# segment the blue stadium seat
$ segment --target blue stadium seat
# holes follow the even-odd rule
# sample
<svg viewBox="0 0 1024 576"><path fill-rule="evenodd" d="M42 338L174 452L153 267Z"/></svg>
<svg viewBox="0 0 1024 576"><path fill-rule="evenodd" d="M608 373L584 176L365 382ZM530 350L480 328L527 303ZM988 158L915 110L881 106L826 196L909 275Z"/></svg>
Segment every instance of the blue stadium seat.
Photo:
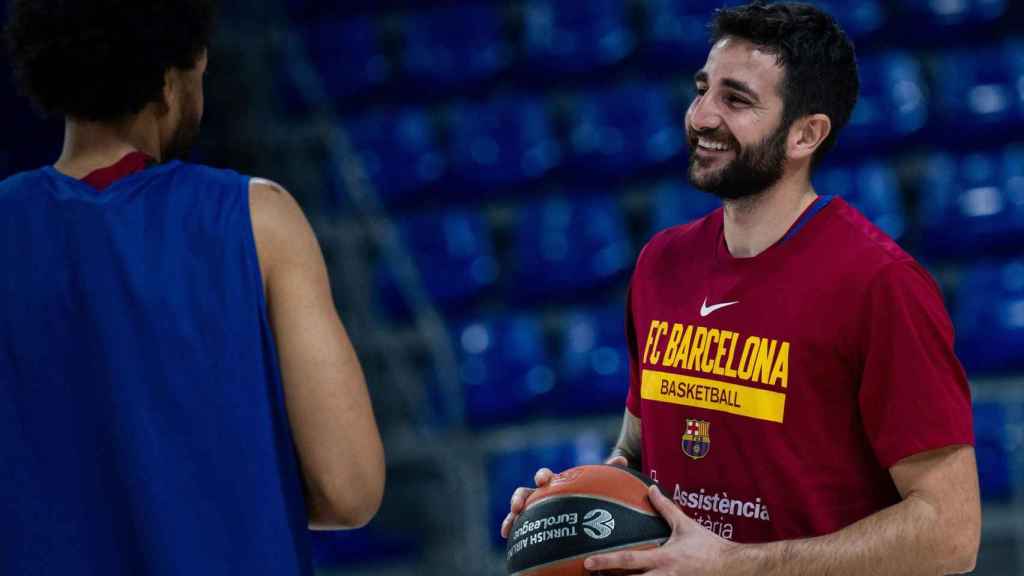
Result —
<svg viewBox="0 0 1024 576"><path fill-rule="evenodd" d="M671 179L660 183L654 188L650 216L651 226L649 232L649 236L667 228L686 223L704 216L721 206L721 201L712 194L695 189L683 180Z"/></svg>
<svg viewBox="0 0 1024 576"><path fill-rule="evenodd" d="M661 163L674 157L681 151L684 144L684 136L679 118L674 115L667 92L658 86L645 84L628 84L600 92L581 95L571 112L569 137L571 150L570 166L582 177L625 176L643 168Z"/></svg>
<svg viewBox="0 0 1024 576"><path fill-rule="evenodd" d="M642 49L644 54L653 66L675 69L682 63L687 63L695 70L700 67L709 50L709 34L707 29L710 13L708 8L687 0L647 0L646 5L646 41Z"/></svg>
<svg viewBox="0 0 1024 576"><path fill-rule="evenodd" d="M926 34L932 32L947 33L968 28L982 29L995 23L1006 14L1011 0L964 0L939 2L934 0L897 0L896 7L902 14L904 20L915 24L917 32Z"/></svg>
<svg viewBox="0 0 1024 576"><path fill-rule="evenodd" d="M922 195L920 218L923 233L922 248L933 257L970 257L994 254L1019 254L1019 247L1024 239L1024 145L1012 145L999 152L975 153L960 157L944 153L933 154L925 163L921 184Z"/></svg>
<svg viewBox="0 0 1024 576"><path fill-rule="evenodd" d="M591 311L579 311L568 314L561 325L562 354L560 364L561 379L555 390L553 404L558 414L570 415L588 413L621 413L624 408L629 379L628 357L624 329L625 312L621 303L617 301L614 305Z"/></svg>
<svg viewBox="0 0 1024 576"><path fill-rule="evenodd" d="M551 127L543 101L536 97L520 96L504 96L483 104L467 103L455 107L453 112L451 138L453 180L462 185L467 192L477 198L495 189L523 183L542 177L559 163L561 158L560 147Z"/></svg>
<svg viewBox="0 0 1024 576"><path fill-rule="evenodd" d="M969 374L975 375L985 373L1011 373L1024 371L1024 357L1020 353L1024 348L1024 258L1002 262L983 262L968 268L957 290L953 318L957 331L957 351Z"/></svg>
<svg viewBox="0 0 1024 576"><path fill-rule="evenodd" d="M1012 499L1014 491L1010 463L1011 458L1010 439L1007 427L1006 405L1002 403L986 402L974 404L974 414L975 446L981 493L983 501L1008 501Z"/></svg>
<svg viewBox="0 0 1024 576"><path fill-rule="evenodd" d="M546 467L557 472L579 465L601 463L607 458L611 448L608 442L598 434L585 432L568 441L553 441L518 449L490 454L487 463L488 505L493 546L500 548L505 547L505 540L500 537L500 524L509 511L509 499L516 488L520 486L533 486L533 476L539 468Z"/></svg>
<svg viewBox="0 0 1024 576"><path fill-rule="evenodd" d="M415 559L421 552L421 543L411 534L401 534L383 529L372 523L369 526L355 530L337 531L314 531L310 532L312 554L315 567L319 570L330 570L377 567L386 566Z"/></svg>
<svg viewBox="0 0 1024 576"><path fill-rule="evenodd" d="M482 426L519 421L535 416L541 411L543 400L548 397L555 384L555 374L550 364L540 323L537 318L523 314L506 316L473 322L463 326L455 335L460 359L460 374L464 392L466 421L473 426Z"/></svg>
<svg viewBox="0 0 1024 576"><path fill-rule="evenodd" d="M378 41L378 33L374 21L367 17L355 17L347 20L329 19L313 21L301 27L312 62L320 73L327 96L336 101L344 100L362 94L386 84L393 78L392 67Z"/></svg>
<svg viewBox="0 0 1024 576"><path fill-rule="evenodd" d="M461 306L494 284L497 277L498 269L488 225L480 214L465 210L449 209L444 211L411 216L399 221L399 231L404 244L414 260L427 293L440 308L448 310ZM386 262L381 262L376 275L378 297L385 308L398 317L408 316L409 310L398 292L396 281Z"/></svg>
<svg viewBox="0 0 1024 576"><path fill-rule="evenodd" d="M570 200L565 197L553 196L527 206L523 210L514 241L514 278L508 287L510 300L531 301L543 298L576 297L579 292L607 285L625 274L631 265L631 247L622 211L611 196L584 197L580 196Z"/></svg>
<svg viewBox="0 0 1024 576"><path fill-rule="evenodd" d="M973 141L963 139L968 136L988 142L1003 135L1016 136L1024 123L1024 42L1018 39L976 49L951 51L940 56L936 72L936 106L943 134L953 145L962 142L973 145Z"/></svg>
<svg viewBox="0 0 1024 576"><path fill-rule="evenodd" d="M878 227L895 240L901 240L906 230L906 221L898 178L892 166L880 161L870 161L855 166L829 167L820 169L813 179L816 190L821 195L840 195L859 210Z"/></svg>
<svg viewBox="0 0 1024 576"><path fill-rule="evenodd" d="M426 12L415 14L404 19L404 40L402 67L407 77L419 84L427 86L458 86L492 77L507 67L510 61L509 49L502 35L502 18L498 8L490 3L436 7Z"/></svg>
<svg viewBox="0 0 1024 576"><path fill-rule="evenodd" d="M808 2L817 6L833 16L838 23L853 41L861 40L878 32L888 23L888 11L880 0L860 0L853 2L838 0L812 0Z"/></svg>
<svg viewBox="0 0 1024 576"><path fill-rule="evenodd" d="M421 110L407 109L399 112L379 112L356 118L347 125L354 150L361 160L370 182L386 202L397 203L408 199L424 188L437 182L446 172L446 160L438 146L430 119Z"/></svg>
<svg viewBox="0 0 1024 576"><path fill-rule="evenodd" d="M927 92L920 64L906 52L889 52L878 55L864 57L859 62L861 85L860 96L849 122L839 136L837 148L842 153L869 150L874 154L879 153L879 149L905 140L922 129L928 120L928 107Z"/></svg>
<svg viewBox="0 0 1024 576"><path fill-rule="evenodd" d="M626 22L623 0L589 0L585 2L566 3L553 0L529 0L525 5L525 50L531 72L540 71L550 73L581 73L619 62L632 51L635 43L634 36Z"/></svg>

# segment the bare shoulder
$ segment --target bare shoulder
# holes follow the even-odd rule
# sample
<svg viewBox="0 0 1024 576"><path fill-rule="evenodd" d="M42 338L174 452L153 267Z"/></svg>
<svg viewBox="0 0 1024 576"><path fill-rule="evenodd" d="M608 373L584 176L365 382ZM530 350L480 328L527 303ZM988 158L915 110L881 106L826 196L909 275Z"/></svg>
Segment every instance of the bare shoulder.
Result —
<svg viewBox="0 0 1024 576"><path fill-rule="evenodd" d="M260 262L265 281L271 270L286 262L293 262L297 260L307 260L319 255L318 245L308 220L294 197L281 185L273 181L260 178L251 178L249 188L249 201L253 230Z"/></svg>

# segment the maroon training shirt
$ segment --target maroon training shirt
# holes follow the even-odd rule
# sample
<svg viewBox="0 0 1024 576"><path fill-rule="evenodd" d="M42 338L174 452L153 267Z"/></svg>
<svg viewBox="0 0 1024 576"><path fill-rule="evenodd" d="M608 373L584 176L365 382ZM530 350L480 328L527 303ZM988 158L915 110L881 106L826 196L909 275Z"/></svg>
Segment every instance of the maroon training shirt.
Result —
<svg viewBox="0 0 1024 576"><path fill-rule="evenodd" d="M642 420L643 468L693 518L718 535L743 543L809 537L833 532L896 502L900 498L887 469L912 454L951 445L973 444L970 394L963 370L952 349L953 330L935 282L922 267L846 202L836 197L811 217L800 220L789 237L753 258L733 258L725 245L721 208L703 219L656 234L640 255L631 283L626 322L632 375L626 407Z"/></svg>

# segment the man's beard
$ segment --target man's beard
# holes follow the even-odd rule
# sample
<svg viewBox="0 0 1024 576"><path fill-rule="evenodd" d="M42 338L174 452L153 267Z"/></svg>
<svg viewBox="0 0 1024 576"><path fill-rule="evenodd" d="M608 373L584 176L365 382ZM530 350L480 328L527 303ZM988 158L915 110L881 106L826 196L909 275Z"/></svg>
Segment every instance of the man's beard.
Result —
<svg viewBox="0 0 1024 576"><path fill-rule="evenodd" d="M201 122L201 117L192 106L187 106L182 112L182 118L177 128L173 134L166 148L162 154L162 161L181 160L185 159L188 155L199 134Z"/></svg>
<svg viewBox="0 0 1024 576"><path fill-rule="evenodd" d="M694 174L702 161L696 154L698 136L703 136L717 142L726 142L732 151L739 149L739 145L732 136L713 132L701 133L690 131L688 140L691 151L689 161L688 177L690 184L696 188L710 193L724 200L736 200L757 195L776 183L783 176L786 154L786 140L788 133L788 126L781 126L759 143L741 150L731 162L714 172L697 177Z"/></svg>

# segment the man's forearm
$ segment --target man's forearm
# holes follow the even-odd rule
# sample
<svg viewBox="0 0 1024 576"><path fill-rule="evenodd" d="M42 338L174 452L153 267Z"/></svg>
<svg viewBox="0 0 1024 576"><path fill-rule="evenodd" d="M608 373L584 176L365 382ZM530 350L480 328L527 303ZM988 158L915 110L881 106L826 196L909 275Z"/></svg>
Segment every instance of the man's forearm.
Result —
<svg viewBox="0 0 1024 576"><path fill-rule="evenodd" d="M876 513L832 534L803 540L794 540L752 545L738 545L733 559L735 567L726 573L756 576L862 576L870 574L883 574L887 576L934 575L960 573L973 570L974 554L970 537L961 537L956 526L944 526L936 505L912 495L899 503Z"/></svg>

